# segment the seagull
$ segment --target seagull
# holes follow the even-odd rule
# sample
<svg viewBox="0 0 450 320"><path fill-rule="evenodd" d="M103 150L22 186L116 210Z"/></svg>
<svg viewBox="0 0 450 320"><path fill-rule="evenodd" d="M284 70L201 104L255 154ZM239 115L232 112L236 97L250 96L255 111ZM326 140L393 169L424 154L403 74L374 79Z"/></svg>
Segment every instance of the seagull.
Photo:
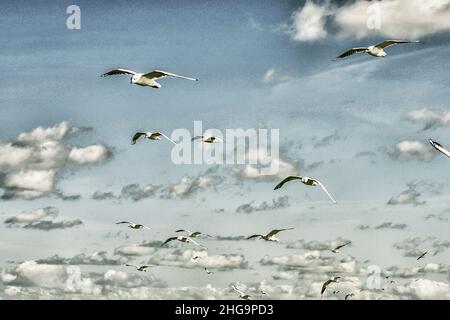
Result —
<svg viewBox="0 0 450 320"><path fill-rule="evenodd" d="M200 259L200 256L196 256L198 255L195 256L192 258L194 261Z"/></svg>
<svg viewBox="0 0 450 320"><path fill-rule="evenodd" d="M134 229L144 229L142 228L150 229L150 228L145 226L141 224L138 224L126 221L123 221L115 223L118 224L128 224L128 227Z"/></svg>
<svg viewBox="0 0 450 320"><path fill-rule="evenodd" d="M100 76L103 77L113 75L119 75L128 74L132 75L130 82L132 84L151 87L157 89L161 88L161 84L159 84L156 80L167 77L179 78L194 81L198 81L198 79L182 76L171 73L164 71L159 70L155 70L145 74L135 72L130 70L119 68L120 69L115 69L108 72Z"/></svg>
<svg viewBox="0 0 450 320"><path fill-rule="evenodd" d="M165 242L160 245L163 246L167 243L171 241L177 240L181 242L189 243L193 243L195 245L200 246L206 248L206 247L198 243L192 239L188 237L184 236L176 236L168 238Z"/></svg>
<svg viewBox="0 0 450 320"><path fill-rule="evenodd" d="M391 45L398 44L419 43L419 41L399 40L386 40L381 43L367 47L356 47L349 50L343 53L339 56L334 59L335 60L336 60L347 57L353 55L357 53L366 53L372 56L377 57L384 57L388 54L383 50Z"/></svg>
<svg viewBox="0 0 450 320"><path fill-rule="evenodd" d="M146 269L152 266L146 265L142 265L138 266L138 265L125 264L125 266L135 267L137 271L145 272L147 271Z"/></svg>
<svg viewBox="0 0 450 320"><path fill-rule="evenodd" d="M338 281L341 277L332 277L324 283L321 290L321 294L322 296L325 291L328 285L332 283L337 283Z"/></svg>
<svg viewBox="0 0 450 320"><path fill-rule="evenodd" d="M353 293L349 293L351 294L347 294L345 297L345 300L348 300L349 297L353 297L355 295Z"/></svg>
<svg viewBox="0 0 450 320"><path fill-rule="evenodd" d="M425 252L418 257L417 260L419 260L425 257L425 255L429 252L427 251Z"/></svg>
<svg viewBox="0 0 450 320"><path fill-rule="evenodd" d="M209 270L205 267L204 269L206 273L206 274L210 275L208 274L212 274L215 273Z"/></svg>
<svg viewBox="0 0 450 320"><path fill-rule="evenodd" d="M192 141L196 140L201 139L202 142L207 143L215 143L222 142L222 140L220 138L212 136L210 137L206 137L202 135L203 136L196 136L191 139L191 141Z"/></svg>
<svg viewBox="0 0 450 320"><path fill-rule="evenodd" d="M194 231L194 232L187 230L183 229L179 229L181 230L174 231L178 233L183 232L187 234L187 237L191 238L195 238L205 234L198 231ZM205 236L212 237L208 235L207 235Z"/></svg>
<svg viewBox="0 0 450 320"><path fill-rule="evenodd" d="M335 248L330 250L330 251L334 253L338 253L340 252L339 249L350 244L352 242L350 241L342 245L340 245L336 247Z"/></svg>
<svg viewBox="0 0 450 320"><path fill-rule="evenodd" d="M165 138L171 142L176 145L178 143L176 143L167 136L160 132L138 132L133 135L131 143L132 145L136 144L137 140L142 136L150 140L161 140L161 136Z"/></svg>
<svg viewBox="0 0 450 320"><path fill-rule="evenodd" d="M450 157L450 153L447 149L437 142L430 139L429 140L430 144L437 150L442 153L448 157Z"/></svg>
<svg viewBox="0 0 450 320"><path fill-rule="evenodd" d="M275 237L274 236L280 232L293 229L295 228L289 228L285 229L277 229L271 230L268 234L264 235L258 234L253 235L246 238L247 240L259 237L259 238L268 241L272 241L277 242L280 240Z"/></svg>
<svg viewBox="0 0 450 320"><path fill-rule="evenodd" d="M251 296L245 293L239 289L233 284L232 287L234 290L235 291L239 294L239 298L243 299L244 300L250 300Z"/></svg>
<svg viewBox="0 0 450 320"><path fill-rule="evenodd" d="M335 204L336 202L334 199L319 180L308 177L296 176L289 176L283 180L277 185L275 186L274 190L276 190L280 188L286 183L293 180L300 180L303 184L311 186L315 186L319 185L322 189L329 197Z"/></svg>

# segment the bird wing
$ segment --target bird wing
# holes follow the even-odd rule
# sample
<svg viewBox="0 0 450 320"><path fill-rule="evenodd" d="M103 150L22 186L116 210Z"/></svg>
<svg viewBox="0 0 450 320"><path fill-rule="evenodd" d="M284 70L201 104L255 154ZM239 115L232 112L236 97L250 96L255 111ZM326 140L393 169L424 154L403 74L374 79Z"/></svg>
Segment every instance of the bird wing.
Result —
<svg viewBox="0 0 450 320"><path fill-rule="evenodd" d="M386 40L374 46L383 49L395 44L401 44L414 43L418 43L419 41L400 40L399 40Z"/></svg>
<svg viewBox="0 0 450 320"><path fill-rule="evenodd" d="M267 234L267 238L269 238L275 235L280 232L288 230L291 230L295 228L288 228L286 229L276 229L272 230Z"/></svg>
<svg viewBox="0 0 450 320"><path fill-rule="evenodd" d="M350 241L342 245L337 246L335 249L336 250L337 250L350 244L352 242Z"/></svg>
<svg viewBox="0 0 450 320"><path fill-rule="evenodd" d="M428 251L424 253L421 255L421 256L416 259L419 260L425 256L428 252Z"/></svg>
<svg viewBox="0 0 450 320"><path fill-rule="evenodd" d="M167 136L164 134L160 132L158 132L156 133L162 136L174 144L177 145L177 143L175 142Z"/></svg>
<svg viewBox="0 0 450 320"><path fill-rule="evenodd" d="M326 289L327 286L332 282L331 280L327 280L323 285L321 291L321 295L323 294Z"/></svg>
<svg viewBox="0 0 450 320"><path fill-rule="evenodd" d="M142 136L147 134L142 132L138 132L133 135L131 144L133 145L136 144L137 140Z"/></svg>
<svg viewBox="0 0 450 320"><path fill-rule="evenodd" d="M138 266L129 264L125 264L125 266L133 267L138 268Z"/></svg>
<svg viewBox="0 0 450 320"><path fill-rule="evenodd" d="M255 234L255 235L250 236L246 238L247 240L252 239L258 237L262 237L262 235Z"/></svg>
<svg viewBox="0 0 450 320"><path fill-rule="evenodd" d="M444 154L448 157L450 157L450 152L443 146L435 141L432 142L434 143L433 147L437 150Z"/></svg>
<svg viewBox="0 0 450 320"><path fill-rule="evenodd" d="M191 141L198 140L198 139L202 139L205 137L203 136L196 136L192 138Z"/></svg>
<svg viewBox="0 0 450 320"><path fill-rule="evenodd" d="M155 70L153 71L143 75L143 77L151 79L158 79L163 78L168 76L169 77L179 78L194 81L198 81L198 79L182 76L171 73L165 71L159 70Z"/></svg>
<svg viewBox="0 0 450 320"><path fill-rule="evenodd" d="M174 232L179 233L181 232L190 233L190 231L182 229L178 229L180 230L177 230Z"/></svg>
<svg viewBox="0 0 450 320"><path fill-rule="evenodd" d="M160 245L163 246L167 243L174 240L177 240L177 237L172 237L168 238L165 242Z"/></svg>
<svg viewBox="0 0 450 320"><path fill-rule="evenodd" d="M321 182L315 179L313 180L317 182L317 183L322 189L329 197L335 204L336 202L336 201L327 190Z"/></svg>
<svg viewBox="0 0 450 320"><path fill-rule="evenodd" d="M103 77L113 75L118 75L129 74L133 75L138 74L135 72L130 70L119 68L120 69L115 69L110 71L106 73L101 75L101 77Z"/></svg>
<svg viewBox="0 0 450 320"><path fill-rule="evenodd" d="M122 222L118 222L115 224L131 224L131 222L125 221L120 221Z"/></svg>
<svg viewBox="0 0 450 320"><path fill-rule="evenodd" d="M368 49L365 47L355 47L357 48L353 48L343 53L334 59L335 60L341 59L352 55L358 53L362 53L366 51Z"/></svg>
<svg viewBox="0 0 450 320"><path fill-rule="evenodd" d="M190 231L190 236L191 238L201 235L202 233L198 231L194 232L191 233Z"/></svg>
<svg viewBox="0 0 450 320"><path fill-rule="evenodd" d="M241 295L245 295L245 293L239 289L234 285L232 285L232 287L234 290L235 291Z"/></svg>
<svg viewBox="0 0 450 320"><path fill-rule="evenodd" d="M206 248L206 247L198 243L194 240L191 238L189 238L189 241L196 245L201 247Z"/></svg>
<svg viewBox="0 0 450 320"><path fill-rule="evenodd" d="M290 181L298 179L302 179L302 177L300 176L288 176L277 185L275 186L274 190L276 190L280 188L286 183Z"/></svg>

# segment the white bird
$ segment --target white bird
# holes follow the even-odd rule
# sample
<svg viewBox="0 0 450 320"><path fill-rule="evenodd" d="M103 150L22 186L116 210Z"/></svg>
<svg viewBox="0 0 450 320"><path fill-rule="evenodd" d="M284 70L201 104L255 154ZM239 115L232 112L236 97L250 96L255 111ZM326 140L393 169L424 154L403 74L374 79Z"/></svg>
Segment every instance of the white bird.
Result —
<svg viewBox="0 0 450 320"><path fill-rule="evenodd" d="M386 40L381 43L367 47L356 47L349 50L343 53L334 59L335 60L336 60L347 57L353 55L357 53L366 53L372 56L377 57L384 57L388 54L383 50L386 48L392 45L398 44L419 43L419 41L399 40Z"/></svg>
<svg viewBox="0 0 450 320"><path fill-rule="evenodd" d="M152 266L146 265L142 265L138 266L138 265L125 264L125 266L135 267L137 271L145 272L147 271L146 269Z"/></svg>
<svg viewBox="0 0 450 320"><path fill-rule="evenodd" d="M450 152L443 146L437 142L430 139L429 140L430 144L437 150L442 153L448 157L450 157Z"/></svg>
<svg viewBox="0 0 450 320"><path fill-rule="evenodd" d="M206 274L210 275L208 274L212 274L215 273L209 270L205 267L204 269L206 273Z"/></svg>
<svg viewBox="0 0 450 320"><path fill-rule="evenodd" d="M243 299L244 300L250 300L251 296L245 293L239 289L233 284L232 286L233 290L237 292L239 294L239 298Z"/></svg>
<svg viewBox="0 0 450 320"><path fill-rule="evenodd" d="M163 137L167 139L169 141L176 145L176 143L167 136L164 134L160 132L138 132L133 135L131 143L132 145L136 144L137 140L142 136L145 136L146 139L153 140L161 140L161 137Z"/></svg>
<svg viewBox="0 0 450 320"><path fill-rule="evenodd" d="M322 296L325 291L328 285L332 283L337 283L338 281L341 277L332 277L324 283L321 290L321 294Z"/></svg>
<svg viewBox="0 0 450 320"><path fill-rule="evenodd" d="M267 241L272 241L277 242L280 240L275 237L274 236L280 232L293 229L295 228L289 228L285 229L277 229L271 230L268 234L264 235L258 234L253 235L246 238L247 240L250 239L259 237L259 238L264 240Z"/></svg>
<svg viewBox="0 0 450 320"><path fill-rule="evenodd" d="M338 246L330 250L330 251L334 253L338 253L340 252L339 249L348 245L352 242L350 241L346 243Z"/></svg>
<svg viewBox="0 0 450 320"><path fill-rule="evenodd" d="M211 236L201 233L203 232L195 231L193 232L188 230L182 229L180 229L175 231L176 233L180 233L183 232L187 234L187 237L191 238L195 238L200 236L203 235L210 237L212 237Z"/></svg>
<svg viewBox="0 0 450 320"><path fill-rule="evenodd" d="M336 203L335 199L334 199L324 186L319 180L308 177L296 176L289 176L286 178L277 185L275 186L274 190L276 190L280 188L286 183L293 180L300 180L303 184L311 186L315 186L319 185L322 189L329 197L334 203Z"/></svg>
<svg viewBox="0 0 450 320"><path fill-rule="evenodd" d="M100 76L103 77L113 75L118 75L129 74L133 76L130 79L130 83L142 86L146 86L154 88L161 88L161 84L159 84L156 80L167 77L179 78L194 81L198 81L198 79L182 76L160 70L155 70L148 73L140 73L133 71L125 69L119 68L120 69L115 69L108 72Z"/></svg>
<svg viewBox="0 0 450 320"><path fill-rule="evenodd" d="M132 222L124 221L120 221L122 222L118 222L115 224L128 224L128 227L134 229L144 229L142 228L150 229L150 228L141 224L137 224Z"/></svg>
<svg viewBox="0 0 450 320"><path fill-rule="evenodd" d="M220 138L212 136L210 137L206 137L202 135L203 136L196 136L191 139L191 141L192 141L196 140L201 139L202 142L207 143L215 143L222 142L222 140Z"/></svg>
<svg viewBox="0 0 450 320"><path fill-rule="evenodd" d="M186 243L191 243L198 246L205 248L207 248L206 247L198 243L192 239L188 237L184 236L176 236L168 238L165 242L160 245L163 246L167 243L175 240Z"/></svg>

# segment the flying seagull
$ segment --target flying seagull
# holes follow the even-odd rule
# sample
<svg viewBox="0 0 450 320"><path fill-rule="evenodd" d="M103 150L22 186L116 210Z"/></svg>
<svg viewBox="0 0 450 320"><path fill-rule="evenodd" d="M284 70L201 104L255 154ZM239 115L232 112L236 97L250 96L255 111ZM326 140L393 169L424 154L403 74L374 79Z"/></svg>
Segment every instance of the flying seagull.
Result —
<svg viewBox="0 0 450 320"><path fill-rule="evenodd" d="M196 255L192 257L192 261L193 259L194 261L200 259L200 256Z"/></svg>
<svg viewBox="0 0 450 320"><path fill-rule="evenodd" d="M330 250L330 251L334 253L338 253L340 252L339 249L344 247L350 244L352 242L350 241L346 243L338 246Z"/></svg>
<svg viewBox="0 0 450 320"><path fill-rule="evenodd" d="M135 267L137 271L145 272L147 271L146 269L152 266L146 265L139 265L141 266L137 265L125 264L125 266Z"/></svg>
<svg viewBox="0 0 450 320"><path fill-rule="evenodd" d="M126 221L123 221L115 223L118 224L128 224L128 227L134 229L144 229L142 228L150 229L150 228L145 226L141 224L138 224Z"/></svg>
<svg viewBox="0 0 450 320"><path fill-rule="evenodd" d="M258 238L262 239L266 241L272 241L276 242L280 240L274 236L280 232L293 229L295 228L288 228L286 229L277 229L271 230L268 234L264 235L258 234L253 235L246 238L247 240L249 239Z"/></svg>
<svg viewBox="0 0 450 320"><path fill-rule="evenodd" d="M250 300L251 296L245 293L239 289L233 284L232 286L233 290L237 292L239 294L239 298L243 299L244 300Z"/></svg>
<svg viewBox="0 0 450 320"><path fill-rule="evenodd" d="M443 146L437 142L430 139L429 140L430 144L437 150L442 153L448 157L450 157L450 152Z"/></svg>
<svg viewBox="0 0 450 320"><path fill-rule="evenodd" d="M202 135L203 136L196 136L191 139L191 141L200 140L205 143L215 143L222 142L222 140L220 138L212 136L210 137L206 137Z"/></svg>
<svg viewBox="0 0 450 320"><path fill-rule="evenodd" d="M159 70L155 70L145 74L143 73L138 73L130 70L119 68L120 69L115 69L108 72L100 76L102 77L114 75L120 75L127 74L132 75L131 80L130 78L130 83L142 86L146 86L154 88L161 88L161 84L159 84L156 80L167 77L179 78L194 81L198 81L198 79L182 76L171 73L164 71Z"/></svg>
<svg viewBox="0 0 450 320"><path fill-rule="evenodd" d="M345 299L346 300L348 300L349 297L353 297L354 295L354 293L349 293L351 294L346 294Z"/></svg>
<svg viewBox="0 0 450 320"><path fill-rule="evenodd" d="M425 255L429 252L427 251L425 252L418 257L417 260L419 260L425 257Z"/></svg>
<svg viewBox="0 0 450 320"><path fill-rule="evenodd" d="M177 240L178 241L186 243L191 243L198 246L206 248L206 247L198 243L191 238L184 236L176 236L168 238L165 242L160 245L163 246L167 243L171 241Z"/></svg>
<svg viewBox="0 0 450 320"><path fill-rule="evenodd" d="M176 145L176 143L167 136L160 132L138 132L133 135L131 143L132 145L136 144L137 140L141 137L144 136L146 136L144 137L150 140L161 140L161 137L163 137L170 141L171 142Z"/></svg>
<svg viewBox="0 0 450 320"><path fill-rule="evenodd" d="M366 53L372 56L377 57L384 57L388 54L383 50L386 48L392 45L398 44L419 43L419 41L399 40L386 40L381 43L367 47L356 47L349 50L343 53L339 56L334 59L335 60L341 59L359 53Z"/></svg>
<svg viewBox="0 0 450 320"><path fill-rule="evenodd" d="M319 185L322 189L329 197L335 204L336 202L329 192L328 192L324 186L319 180L308 177L298 176L289 176L283 180L277 185L275 186L274 190L280 189L284 184L290 181L295 180L300 180L303 184L311 186L315 186Z"/></svg>
<svg viewBox="0 0 450 320"><path fill-rule="evenodd" d="M204 269L207 275L208 274L209 275L210 274L212 274L215 273L211 271L205 267Z"/></svg>
<svg viewBox="0 0 450 320"><path fill-rule="evenodd" d="M338 281L341 277L332 277L324 283L321 290L321 294L322 296L325 291L328 285L332 283L337 283Z"/></svg>
<svg viewBox="0 0 450 320"><path fill-rule="evenodd" d="M202 232L196 231L193 232L188 230L182 229L180 229L175 231L176 233L180 233L183 232L187 234L187 237L191 238L195 238L200 236L203 235L210 237L212 237L211 236L203 234Z"/></svg>

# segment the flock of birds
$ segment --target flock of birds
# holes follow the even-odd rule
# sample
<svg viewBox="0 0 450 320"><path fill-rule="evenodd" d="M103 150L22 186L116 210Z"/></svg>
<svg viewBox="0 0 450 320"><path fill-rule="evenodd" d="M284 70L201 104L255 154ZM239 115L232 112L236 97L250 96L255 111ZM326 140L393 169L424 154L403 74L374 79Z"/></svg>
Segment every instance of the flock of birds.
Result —
<svg viewBox="0 0 450 320"><path fill-rule="evenodd" d="M102 75L102 77L114 75L131 75L130 83L141 86L145 86L157 89L162 87L156 80L168 77L194 81L198 81L198 79L179 75L161 70L155 70L148 73L140 73L126 69L119 68L110 71ZM360 53L366 53L374 57L385 57L387 54L384 49L392 45L417 43L420 41L398 40L386 40L381 43L367 47L354 47L338 56L334 60L342 59ZM212 237L197 231L192 231L181 229L176 231L177 234L183 233L183 235L173 235L162 242L161 247L172 241L177 241L186 244L192 244L201 248L208 249L204 246L193 239L202 236ZM316 179L304 176L288 176L275 186L274 190L282 188L286 183L297 180L308 186L319 186L334 204L336 201L321 182ZM164 138L174 144L178 144L162 132L136 132L132 138L131 144L135 144L142 136L149 140L160 140ZM247 240L254 239L276 242L280 240L274 236L284 231L292 230L295 228L286 228L284 229L274 229L265 234L255 234L246 238ZM218 143L223 141L215 136L205 136L195 136L192 141L198 140L204 143ZM339 282L340 276L333 276L323 283L320 293L322 296L329 285ZM447 149L437 142L430 139L429 142L435 149L449 157L450 153ZM121 221L116 224L127 224L129 228L136 230L145 229L150 229L141 224L125 221ZM253 298L233 284L232 288L238 295L240 299L248 300ZM329 249L332 253L336 254L340 253L340 249L351 244L350 241ZM150 265L138 265L126 264L126 266L133 267L138 271L146 272ZM199 255L195 255L191 258L194 262L202 258ZM345 295L345 301L354 295L353 293L349 293ZM416 259L419 260L424 258L427 253L426 251ZM204 267L206 275L213 274L213 272ZM266 294L263 290L260 294Z"/></svg>

